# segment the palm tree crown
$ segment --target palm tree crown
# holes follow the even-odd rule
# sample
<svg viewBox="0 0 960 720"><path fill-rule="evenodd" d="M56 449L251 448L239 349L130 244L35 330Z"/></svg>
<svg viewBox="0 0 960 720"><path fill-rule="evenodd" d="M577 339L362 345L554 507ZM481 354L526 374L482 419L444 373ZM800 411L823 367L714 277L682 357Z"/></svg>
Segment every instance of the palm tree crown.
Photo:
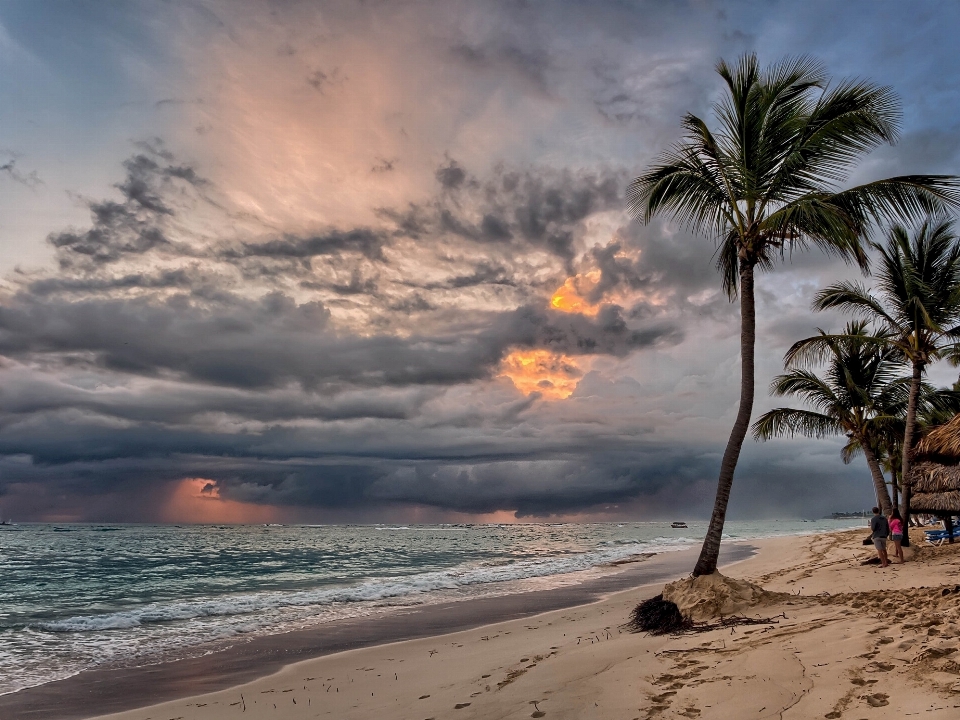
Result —
<svg viewBox="0 0 960 720"><path fill-rule="evenodd" d="M690 113L683 118L684 139L665 153L646 173L636 178L627 190L630 210L643 222L666 212L694 231L713 237L718 243L718 265L728 297L740 296L741 326L741 395L738 413L722 459L714 509L694 576L715 572L730 489L742 445L749 428L754 396L755 311L754 268L768 269L786 253L813 245L867 268L862 239L870 223L915 217L960 204L960 185L954 176L914 175L880 180L844 190L839 188L857 159L882 144L896 141L900 113L899 102L890 88L855 79L832 84L819 63L807 57L787 59L762 70L752 53L732 66L721 60L716 67L726 86L724 98L713 106L718 128L713 132L702 119Z"/></svg>
<svg viewBox="0 0 960 720"><path fill-rule="evenodd" d="M913 217L960 202L960 186L953 176L911 175L876 181L842 191L837 187L862 154L897 139L900 106L892 89L856 79L831 85L821 65L808 57L787 59L761 72L756 55L745 55L735 67L719 61L717 68L729 91L713 108L720 128L714 134L702 119L689 113L682 121L687 137L662 156L654 167L633 181L628 191L629 208L645 222L665 210L692 229L719 239L718 264L726 291L734 296L742 263L768 268L785 252L812 244L865 266L867 261L860 242L870 221Z"/></svg>
<svg viewBox="0 0 960 720"><path fill-rule="evenodd" d="M888 329L886 343L896 347L907 360L925 365L954 353L956 344L960 337L960 328L955 327L960 320L960 246L949 219L927 219L912 238L907 228L897 224L891 228L886 245L870 243L879 254L879 269L875 274L876 297L860 282L840 282L820 291L814 301L814 309L820 310L835 308L851 312L881 323Z"/></svg>
<svg viewBox="0 0 960 720"><path fill-rule="evenodd" d="M776 408L759 417L753 427L754 436L761 441L788 434L819 438L840 434L847 436L848 442L842 452L843 461L848 463L858 452L865 454L879 503L885 514L893 508L881 468L882 445L889 427L900 425L909 390L909 378L899 377L905 365L896 349L884 344L888 334L883 330L870 334L866 322L856 321L848 324L842 336L829 336L821 330L819 336L799 341L788 355L795 361L803 358L802 348L814 343L822 344L829 354L824 374L820 377L808 368L796 366L773 380L770 393L776 396L794 395L800 398L815 409Z"/></svg>
<svg viewBox="0 0 960 720"><path fill-rule="evenodd" d="M841 282L819 291L814 302L814 310L841 309L871 319L885 327L888 336L883 342L896 350L912 367L911 390L906 414L900 476L904 483L908 482L923 374L930 363L944 357L958 358L957 343L960 337L960 244L948 219L933 217L924 221L913 235L902 224L891 227L885 245L872 243L879 254L879 269L875 276L876 296L860 283ZM909 516L909 485L905 483L901 511L907 529ZM904 544L909 545L909 537L904 535Z"/></svg>

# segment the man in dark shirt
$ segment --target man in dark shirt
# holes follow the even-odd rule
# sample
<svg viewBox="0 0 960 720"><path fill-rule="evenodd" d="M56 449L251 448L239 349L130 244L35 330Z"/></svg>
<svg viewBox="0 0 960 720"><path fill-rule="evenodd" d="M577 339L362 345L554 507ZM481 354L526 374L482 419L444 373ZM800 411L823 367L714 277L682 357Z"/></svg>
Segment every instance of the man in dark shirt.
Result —
<svg viewBox="0 0 960 720"><path fill-rule="evenodd" d="M887 540L890 534L888 521L881 513L880 508L874 506L873 511L873 516L870 522L870 527L872 532L871 536L878 553L881 568L885 568L889 563L886 548Z"/></svg>

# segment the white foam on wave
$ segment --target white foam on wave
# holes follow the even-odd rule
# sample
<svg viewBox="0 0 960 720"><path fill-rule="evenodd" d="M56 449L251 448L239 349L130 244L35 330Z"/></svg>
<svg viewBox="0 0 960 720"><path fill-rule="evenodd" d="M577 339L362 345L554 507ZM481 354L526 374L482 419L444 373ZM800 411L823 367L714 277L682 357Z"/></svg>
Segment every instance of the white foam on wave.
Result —
<svg viewBox="0 0 960 720"><path fill-rule="evenodd" d="M35 629L64 633L131 629L140 626L196 619L250 614L285 608L339 605L380 601L418 595L438 591L573 573L586 570L637 555L685 549L694 541L688 538L672 538L662 537L649 542L621 545L569 556L498 564L461 566L449 569L396 577L370 579L351 586L294 591L250 593L215 598L150 604L130 610L96 615L77 616L34 625Z"/></svg>

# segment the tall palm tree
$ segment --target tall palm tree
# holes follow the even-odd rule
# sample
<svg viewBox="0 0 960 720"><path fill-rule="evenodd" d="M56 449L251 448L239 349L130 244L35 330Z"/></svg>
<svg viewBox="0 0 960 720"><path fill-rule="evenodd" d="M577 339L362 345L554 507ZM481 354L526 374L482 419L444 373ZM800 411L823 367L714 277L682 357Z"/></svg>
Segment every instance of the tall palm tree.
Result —
<svg viewBox="0 0 960 720"><path fill-rule="evenodd" d="M713 106L718 129L713 133L702 119L689 113L682 121L686 137L663 155L651 169L633 181L628 190L629 208L642 223L667 212L693 231L713 237L718 243L718 264L724 289L732 301L739 293L741 318L741 385L739 410L721 462L717 493L709 528L693 575L715 572L728 501L740 450L750 424L754 395L755 305L754 294L755 269L770 269L783 254L813 245L867 268L862 241L870 223L920 215L960 203L960 182L953 176L912 175L881 180L843 190L838 187L857 159L879 145L896 141L900 114L899 103L891 89L860 80L848 80L832 84L819 63L805 57L786 59L763 70L751 53L732 66L721 60L715 68L726 84L725 97Z"/></svg>
<svg viewBox="0 0 960 720"><path fill-rule="evenodd" d="M897 376L905 367L898 352L882 343L886 338L886 332L870 333L866 321L848 323L843 336L829 336L821 330L819 336L799 341L788 355L795 361L804 356L798 348L814 342L829 354L824 375L820 377L805 367L788 367L790 371L773 379L770 393L776 396L795 395L816 409L775 408L762 415L753 425L754 436L761 441L787 434L819 438L839 434L847 435L848 442L841 452L844 462L849 463L856 454L863 453L869 467L879 505L887 515L893 507L887 490L878 452L885 428L898 420L897 415L910 386Z"/></svg>
<svg viewBox="0 0 960 720"><path fill-rule="evenodd" d="M882 468L890 474L891 499L893 507L899 508L899 490L901 486L900 474L902 457L902 447L904 423L901 418L900 422L888 425L884 430L881 435L877 451L877 455Z"/></svg>
<svg viewBox="0 0 960 720"><path fill-rule="evenodd" d="M872 295L861 283L841 282L819 291L814 302L814 309L821 310L834 308L858 314L884 326L889 336L885 342L897 349L912 366L911 387L905 419L900 476L903 483L901 511L904 521L904 545L909 546L908 526L910 494L909 473L916 430L922 379L928 364L944 357L957 358L957 343L960 337L960 242L953 232L951 220L932 218L921 224L912 237L905 227L897 224L891 228L885 245L873 244L879 253L880 267L875 276L877 296Z"/></svg>

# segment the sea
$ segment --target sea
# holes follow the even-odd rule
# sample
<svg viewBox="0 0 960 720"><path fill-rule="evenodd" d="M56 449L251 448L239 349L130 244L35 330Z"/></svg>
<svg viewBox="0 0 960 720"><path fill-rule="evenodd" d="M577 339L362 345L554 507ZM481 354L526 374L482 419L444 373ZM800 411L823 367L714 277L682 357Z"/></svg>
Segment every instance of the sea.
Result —
<svg viewBox="0 0 960 720"><path fill-rule="evenodd" d="M0 527L0 695L68 677L90 668L128 667L205 654L263 635L410 607L564 586L618 570L615 562L643 554L672 552L700 545L707 523L690 522L688 529L673 529L667 521L584 524L424 525L190 525L25 524ZM863 525L863 519L848 520L727 522L727 540L747 540L783 535L801 535Z"/></svg>

